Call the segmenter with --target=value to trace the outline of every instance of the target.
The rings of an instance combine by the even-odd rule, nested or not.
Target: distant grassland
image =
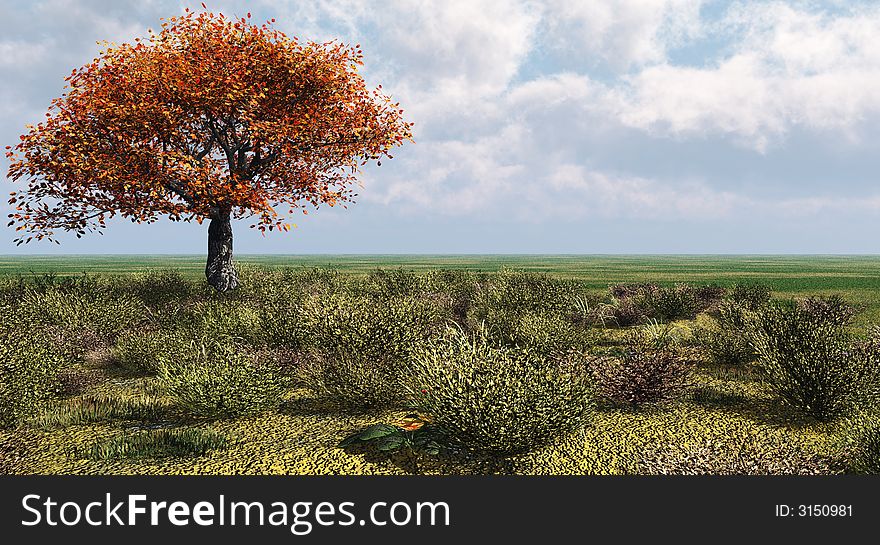
[[[327,267],[360,275],[376,268],[402,268],[423,271],[436,268],[496,271],[504,267],[535,272],[543,272],[581,281],[587,287],[601,291],[614,283],[646,281],[668,284],[679,282],[714,283],[726,286],[736,283],[764,283],[772,288],[776,297],[839,293],[864,309],[859,323],[880,323],[880,256],[665,255],[402,255],[242,255],[237,258],[239,263],[275,267]],[[84,256],[66,255],[62,256],[0,256],[0,275],[55,273],[59,275],[72,275],[84,273],[123,274],[150,269],[174,268],[194,277],[203,275],[204,256],[164,255],[92,255]]]

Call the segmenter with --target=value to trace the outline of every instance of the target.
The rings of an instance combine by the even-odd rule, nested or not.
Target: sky
[[[415,141],[393,151],[394,159],[363,170],[357,203],[345,209],[324,207],[294,219],[296,230],[260,236],[245,219],[236,223],[235,252],[248,254],[363,253],[821,253],[880,253],[880,1],[549,0],[217,1],[206,2],[211,11],[242,16],[251,11],[256,22],[276,18],[275,27],[297,38],[361,44],[365,57],[364,78],[399,101],[413,127]],[[128,43],[187,7],[201,11],[200,2],[91,0],[0,1],[0,145],[15,145],[26,124],[41,120],[51,100],[62,94],[65,76],[97,55],[100,39]],[[0,253],[205,253],[206,225],[161,222],[147,226],[116,219],[101,236],[61,237],[62,244],[36,243],[15,247],[11,228],[1,232]],[[5,193],[18,186],[5,180]]]

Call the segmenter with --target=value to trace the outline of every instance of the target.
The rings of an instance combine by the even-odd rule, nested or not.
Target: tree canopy
[[[363,63],[362,49],[336,42],[316,43],[289,37],[273,27],[274,19],[262,25],[250,24],[251,15],[233,20],[221,14],[188,12],[162,21],[161,30],[130,44],[106,44],[96,59],[68,75],[64,95],[53,101],[44,121],[30,126],[17,145],[8,149],[10,179],[28,184],[24,190],[11,193],[10,225],[19,231],[18,243],[42,239],[56,240],[58,230],[81,235],[104,227],[108,219],[118,215],[136,222],[153,222],[164,215],[173,221],[250,217],[260,231],[290,230],[289,216],[297,209],[350,202],[361,166],[390,156],[389,150],[413,138],[400,106],[379,88],[369,90],[358,70]]]

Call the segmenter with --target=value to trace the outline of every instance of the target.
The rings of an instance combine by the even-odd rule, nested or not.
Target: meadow
[[[880,428],[875,417],[880,390],[880,304],[880,258],[868,256],[240,256],[243,287],[220,296],[203,284],[201,258],[193,256],[0,257],[0,473],[404,474],[518,473],[523,474],[876,473],[880,459]]]
[[[840,255],[574,255],[242,255],[236,258],[239,263],[274,268],[284,267],[325,268],[347,273],[362,275],[378,269],[404,269],[422,272],[437,269],[494,272],[507,268],[577,280],[587,289],[602,291],[612,284],[627,282],[655,282],[664,286],[678,282],[711,283],[728,286],[738,283],[760,282],[767,285],[781,297],[838,293],[863,306],[862,322],[880,321],[880,256]],[[203,277],[204,257],[181,255],[62,255],[8,256],[0,256],[0,276],[52,273],[61,276],[94,273],[117,275],[156,269],[174,269],[194,281]]]

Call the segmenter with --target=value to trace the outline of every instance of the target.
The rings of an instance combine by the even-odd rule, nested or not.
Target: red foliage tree
[[[107,219],[117,215],[148,224],[165,215],[172,221],[209,220],[206,276],[210,285],[223,292],[239,285],[232,258],[232,219],[251,216],[260,231],[291,229],[278,208],[295,209],[351,201],[360,166],[389,155],[389,149],[411,139],[411,124],[402,119],[403,110],[379,89],[369,90],[357,70],[362,64],[362,50],[334,42],[320,44],[289,38],[268,23],[258,26],[249,23],[250,16],[235,20],[216,14],[189,12],[163,21],[161,31],[133,44],[108,45],[95,60],[67,76],[67,92],[52,103],[44,121],[30,128],[15,148],[8,147],[9,179],[27,182],[27,189],[12,193],[9,202],[15,206],[9,225],[23,232],[16,243],[51,239],[56,231],[72,231],[78,236],[103,228]]]

